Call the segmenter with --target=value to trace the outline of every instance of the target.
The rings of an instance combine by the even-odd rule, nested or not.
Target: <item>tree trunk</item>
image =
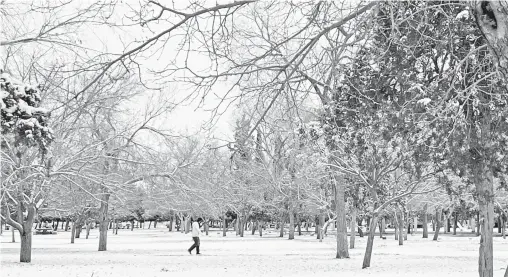
[[[480,29],[487,39],[489,48],[495,61],[496,66],[504,78],[508,78],[508,18],[507,14],[508,8],[508,0],[492,0],[490,1],[473,1],[472,3],[475,13],[476,21],[480,28]],[[492,21],[496,23],[495,28],[492,24]]]
[[[321,243],[324,235],[324,231],[323,229],[325,221],[325,216],[322,212],[319,217],[319,226],[318,230],[320,235],[320,241]]]
[[[106,192],[102,195],[101,200],[102,200],[100,205],[99,214],[99,220],[100,224],[99,229],[99,244],[98,251],[106,251],[107,249],[107,233],[108,207],[110,194]]]
[[[349,258],[347,235],[346,207],[345,198],[345,186],[346,184],[343,178],[339,178],[336,182],[335,187],[336,191],[335,199],[337,220],[336,218],[337,226],[337,230],[336,234],[337,246],[336,258],[341,259],[345,258]],[[333,221],[332,224],[336,224]]]
[[[404,237],[404,215],[403,211],[401,211],[397,214],[399,214],[399,221],[398,219],[399,225],[399,245],[403,245]]]
[[[152,224],[152,221],[150,219],[148,229],[150,229]]]
[[[279,236],[282,237],[284,236],[284,217],[281,217],[280,225],[280,229],[279,232],[280,230]]]
[[[425,204],[423,208],[423,238],[428,238],[428,223],[427,208],[427,204]]]
[[[418,219],[416,215],[413,219],[413,233],[414,235],[417,231]]]
[[[205,235],[208,236],[209,234],[209,229],[208,220],[205,220],[204,225]]]
[[[252,228],[251,233],[252,231],[251,235],[254,235],[256,230],[257,222],[252,222]]]
[[[366,250],[364,257],[362,268],[365,268],[370,267],[370,263],[373,249],[373,244],[375,236],[375,231],[377,223],[377,215],[374,215],[371,220],[370,224],[371,228],[369,231]]]
[[[67,219],[65,225],[65,231],[68,231],[70,220],[71,219]]]
[[[379,222],[380,238],[383,238],[383,234],[385,229],[384,224],[385,226],[385,219],[383,216]]]
[[[90,238],[89,237],[90,230],[91,228],[91,224],[93,223],[89,222],[86,224],[86,239]]]
[[[457,217],[458,217],[457,213],[455,213],[454,218],[453,233],[453,235],[457,235],[456,234],[458,219]]]
[[[395,240],[399,241],[398,240],[399,236],[399,229],[398,225],[399,226],[398,214],[395,210],[394,221],[395,236]]]
[[[438,240],[439,231],[441,227],[440,216],[441,218],[441,211],[437,210],[436,209],[435,224],[436,226],[434,235],[433,240],[436,241]]]
[[[227,225],[226,216],[224,216],[223,221],[223,237],[226,237],[227,231]]]
[[[77,223],[76,230],[76,235],[75,233],[76,237],[75,235],[76,238],[80,238],[80,236],[82,229],[82,225],[80,222],[78,225]]]
[[[191,227],[191,223],[190,218],[186,218],[185,221],[185,234],[188,234],[190,231]]]
[[[293,240],[294,239],[295,223],[295,219],[294,212],[291,210],[290,209],[289,216],[289,240]]]
[[[506,225],[505,218],[502,218],[502,235],[503,239],[506,239]]]
[[[363,221],[363,219],[359,219],[359,221],[357,222],[359,222],[357,230],[358,230],[359,236],[360,238],[364,237],[364,234],[362,229],[361,229]]]
[[[297,216],[297,225],[298,235],[300,236],[302,235],[301,226],[302,223],[299,216]]]
[[[480,236],[480,212],[477,212],[476,228],[476,235],[479,236]]]
[[[258,221],[258,225],[259,233],[260,237],[262,237],[263,223],[263,221]]]
[[[173,220],[170,220],[168,226],[169,224],[168,228],[168,232],[171,232],[173,229]]]
[[[20,258],[20,262],[30,263],[31,262],[31,258],[32,238],[32,232],[31,228],[24,228],[24,232],[21,234],[21,243]],[[30,226],[32,225],[31,223]]]
[[[158,221],[159,220],[155,220],[154,223],[154,229],[156,229]]]
[[[482,224],[479,252],[479,277],[493,277],[493,239],[494,217],[494,199],[493,176],[491,171],[486,162],[476,161],[473,167],[473,174],[475,178],[475,184],[478,197],[479,206],[482,218]]]
[[[75,222],[72,223],[71,234],[71,244],[74,244],[76,233],[76,226]]]
[[[12,238],[11,242],[13,243],[17,242],[15,240],[15,228],[11,225],[10,229],[12,230]]]
[[[60,222],[58,218],[56,221],[56,224],[53,229],[55,231],[57,231],[59,223]]]
[[[355,247],[355,238],[356,234],[357,224],[356,214],[357,212],[355,207],[353,207],[352,210],[352,216],[350,224],[351,225],[350,228],[351,228],[350,233],[350,249],[354,249]]]

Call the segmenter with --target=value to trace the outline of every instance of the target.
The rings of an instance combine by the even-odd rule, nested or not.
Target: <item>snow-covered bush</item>
[[[0,92],[1,124],[2,136],[7,137],[12,136],[15,145],[39,146],[42,151],[46,151],[49,143],[52,139],[52,131],[47,125],[50,114],[46,109],[39,107],[41,101],[39,88],[25,84],[11,77],[8,73],[2,72],[0,75]]]

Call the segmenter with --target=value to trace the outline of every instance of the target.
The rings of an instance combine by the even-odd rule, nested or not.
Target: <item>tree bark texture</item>
[[[427,208],[427,204],[425,204],[423,210],[423,215],[422,213],[423,219],[423,238],[428,238],[428,223]]]
[[[472,2],[475,13],[476,21],[480,28],[480,29],[487,39],[489,48],[495,59],[496,65],[504,78],[508,78],[508,0],[502,0],[480,1],[477,0]]]
[[[355,247],[355,239],[357,226],[356,215],[357,212],[355,207],[353,207],[352,210],[352,216],[350,224],[351,224],[350,229],[350,249],[354,249]]]
[[[289,212],[289,235],[288,239],[291,240],[295,239],[294,238],[295,228],[295,218],[294,213],[291,208]]]
[[[436,209],[435,224],[436,226],[434,235],[433,240],[436,241],[438,240],[439,231],[441,227],[441,223],[440,221],[441,215],[441,211],[437,210]]]
[[[347,235],[346,207],[345,196],[345,183],[342,178],[338,178],[336,185],[336,195],[335,199],[337,220],[336,218],[337,226],[336,238],[337,242],[337,249],[336,258],[341,259],[345,258],[349,258]]]
[[[375,231],[377,223],[377,219],[378,220],[376,215],[374,215],[371,220],[371,225],[370,223],[371,228],[369,231],[366,250],[364,257],[362,268],[365,268],[370,267],[370,263],[373,249],[373,244],[375,236]]]
[[[101,196],[101,202],[99,210],[99,220],[100,224],[99,229],[99,244],[98,251],[106,251],[107,249],[107,243],[108,213],[108,209],[110,193],[106,192]]]

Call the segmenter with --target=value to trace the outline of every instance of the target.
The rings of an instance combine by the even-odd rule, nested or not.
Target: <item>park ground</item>
[[[248,234],[243,239],[230,232],[223,238],[221,232],[215,230],[201,239],[202,256],[190,255],[185,251],[191,244],[190,234],[171,232],[164,228],[150,229],[120,230],[118,235],[108,234],[108,252],[98,252],[98,230],[92,230],[89,239],[76,239],[75,244],[70,244],[70,232],[60,232],[56,235],[34,235],[33,241],[32,264],[19,264],[19,237],[16,243],[11,243],[11,232],[6,230],[1,237],[1,265],[0,276],[31,276],[35,277],[44,276],[84,276],[88,277],[123,276],[151,277],[156,276],[182,276],[313,276],[366,276],[415,277],[420,276],[431,277],[478,276],[477,264],[479,237],[442,235],[437,242],[430,239],[421,239],[421,233],[409,236],[404,246],[399,246],[392,233],[385,241],[376,236],[371,268],[361,269],[367,239],[356,237],[356,248],[350,251],[350,259],[343,260],[335,259],[336,242],[334,236],[328,235],[321,243],[312,235],[297,236],[293,241],[278,237],[278,231],[267,231],[262,238]],[[508,263],[508,241],[496,236],[494,240],[494,276],[502,276]]]

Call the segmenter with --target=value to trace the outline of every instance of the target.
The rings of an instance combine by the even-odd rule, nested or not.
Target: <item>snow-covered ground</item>
[[[19,264],[19,237],[16,243],[11,243],[11,232],[6,230],[1,238],[1,276],[28,276],[32,277],[47,276],[53,277],[70,276],[102,277],[107,276],[132,276],[141,277],[164,276],[208,276],[286,276],[369,276],[412,277],[421,276],[430,277],[477,276],[478,237],[456,237],[449,235],[441,236],[438,242],[421,238],[421,233],[409,236],[404,246],[399,246],[391,234],[385,241],[376,236],[370,269],[360,269],[367,239],[356,237],[357,248],[350,250],[351,259],[341,260],[335,259],[336,242],[333,236],[327,236],[321,244],[314,236],[296,236],[295,240],[290,241],[286,238],[278,238],[278,232],[265,233],[262,238],[248,234],[243,238],[237,237],[231,232],[224,239],[219,231],[214,231],[201,239],[201,256],[190,255],[185,251],[192,244],[190,235],[173,232],[170,233],[164,228],[146,230],[119,230],[119,235],[108,234],[108,252],[98,252],[98,230],[92,230],[89,240],[81,238],[70,244],[70,232],[60,232],[56,235],[34,235],[33,241],[32,264]],[[502,276],[508,263],[508,241],[496,236],[494,243],[494,276]]]

